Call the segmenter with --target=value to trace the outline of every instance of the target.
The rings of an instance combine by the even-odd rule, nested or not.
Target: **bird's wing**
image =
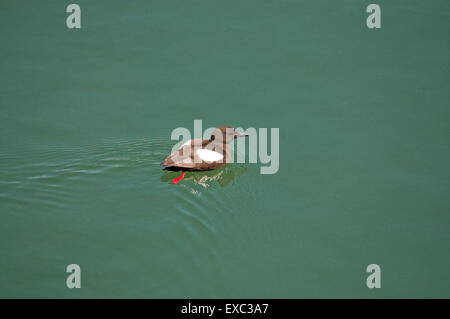
[[[196,139],[192,139],[183,144],[178,150],[174,152],[170,155],[163,161],[162,165],[166,167],[194,168],[196,163],[194,161],[194,149],[202,148],[203,146],[207,144],[208,140]]]

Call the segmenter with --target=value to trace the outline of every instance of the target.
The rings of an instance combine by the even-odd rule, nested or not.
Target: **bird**
[[[203,171],[214,170],[224,166],[231,162],[231,150],[229,144],[230,142],[239,137],[244,137],[249,135],[240,133],[230,126],[221,126],[214,129],[210,136],[210,140],[196,139],[192,139],[186,142],[177,150],[168,156],[160,165],[165,169],[175,171],[182,171],[182,175],[180,177],[173,179],[172,183],[176,184],[184,178],[186,171]]]

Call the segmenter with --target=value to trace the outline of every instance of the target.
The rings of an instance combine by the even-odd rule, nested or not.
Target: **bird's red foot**
[[[183,179],[185,175],[185,171],[183,171],[181,176],[174,179],[172,181],[173,184],[177,184],[179,182]]]

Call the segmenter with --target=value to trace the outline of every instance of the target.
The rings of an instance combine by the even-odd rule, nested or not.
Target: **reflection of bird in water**
[[[231,151],[229,145],[235,138],[248,135],[239,133],[229,126],[221,126],[214,130],[209,140],[196,139],[190,140],[182,145],[181,147],[166,158],[161,164],[166,170],[182,171],[182,175],[172,181],[175,184],[185,177],[185,171],[204,171],[215,170],[222,167],[231,162]]]
[[[244,174],[248,167],[244,165],[240,165],[232,168],[228,166],[217,169],[219,170],[209,171],[196,171],[190,172],[186,175],[184,179],[188,181],[192,181],[204,188],[208,188],[214,182],[223,187],[235,181],[243,174]],[[171,172],[167,172],[161,177],[161,181],[166,182],[172,180],[173,177]]]
[[[209,184],[207,184],[211,181],[219,181],[224,172],[223,169],[216,174],[212,176],[202,175],[204,176],[198,175],[193,175],[188,178],[185,179],[188,180],[192,180],[194,181],[205,188],[209,187]]]

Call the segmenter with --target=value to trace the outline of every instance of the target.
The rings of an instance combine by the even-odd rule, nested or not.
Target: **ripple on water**
[[[10,212],[18,212],[24,215],[41,207],[53,208],[58,211],[70,206],[82,199],[84,186],[99,185],[111,191],[121,192],[123,188],[135,191],[139,188],[140,193],[153,196],[148,203],[159,196],[154,193],[163,192],[169,199],[169,213],[151,215],[152,222],[162,226],[148,234],[151,239],[159,238],[168,245],[167,249],[174,251],[191,260],[192,271],[202,272],[204,268],[202,263],[208,260],[209,266],[215,269],[216,275],[220,275],[226,262],[218,247],[224,238],[229,242],[237,243],[242,238],[233,238],[225,231],[231,227],[240,227],[240,217],[233,213],[232,206],[237,205],[247,207],[250,214],[258,195],[246,176],[250,167],[245,164],[234,164],[218,170],[206,172],[188,172],[182,182],[177,185],[170,184],[171,180],[180,174],[163,171],[159,164],[170,152],[174,143],[166,139],[143,139],[131,141],[109,140],[101,144],[72,147],[53,147],[37,152],[26,152],[18,154],[0,154],[0,204]],[[119,222],[126,226],[127,220],[139,218],[140,223],[143,218],[131,213],[120,217]],[[189,285],[188,277],[184,276],[181,270],[174,266],[173,270],[179,278],[185,280],[184,284]],[[203,258],[194,258],[201,250]]]
[[[71,147],[60,147],[54,146],[38,151],[31,151],[12,154],[4,151],[0,154],[0,191],[3,205],[19,208],[28,205],[38,204],[55,207],[63,207],[77,196],[73,190],[74,182],[90,182],[107,178],[116,173],[134,169],[146,168],[157,163],[158,173],[160,169],[159,164],[163,157],[163,153],[170,151],[169,140],[160,138],[154,139],[145,139],[130,141],[120,141],[110,140],[100,144]]]

